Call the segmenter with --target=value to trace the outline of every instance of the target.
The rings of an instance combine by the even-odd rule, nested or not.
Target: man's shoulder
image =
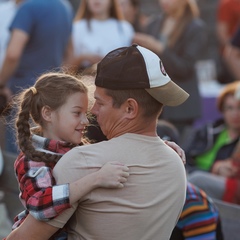
[[[103,141],[98,143],[89,144],[78,146],[73,148],[65,154],[64,155],[63,157],[67,155],[77,155],[86,153],[90,152],[91,154],[91,152],[105,148],[104,146],[106,146],[110,144],[108,143],[112,141]]]
[[[50,9],[54,7],[54,8],[59,7],[64,7],[64,8],[69,10],[72,11],[72,9],[71,4],[66,1],[67,0],[58,1],[40,0],[27,0],[29,1],[24,1],[24,2],[20,4],[19,9],[32,9],[30,10],[36,9],[40,10],[45,9]]]
[[[124,141],[124,137],[120,136],[122,137],[117,137],[110,140],[103,141],[96,143],[83,145],[75,147],[66,153],[62,158],[69,158],[69,156],[73,156],[88,155],[98,155],[106,153],[113,150],[115,148],[112,146],[122,145],[122,144]]]
[[[64,157],[67,155],[79,155],[84,154],[82,155],[89,154],[93,155],[96,154],[103,154],[108,152],[119,151],[122,149],[127,149],[140,143],[144,144],[148,144],[152,143],[153,139],[149,137],[149,141],[146,140],[148,139],[146,136],[138,134],[132,134],[128,133],[117,137],[111,138],[113,139],[103,141],[96,143],[79,146],[72,149],[63,156]]]
[[[36,14],[38,9],[39,11],[39,7],[34,0],[29,0],[27,1],[23,1],[19,6],[17,9],[16,13],[15,18],[16,19],[19,21],[23,16],[24,18],[26,14],[29,16],[34,16],[35,12]]]
[[[33,0],[27,0],[29,1],[24,1],[20,4],[19,9],[19,10],[24,9],[33,8],[37,6],[38,4],[38,2]]]

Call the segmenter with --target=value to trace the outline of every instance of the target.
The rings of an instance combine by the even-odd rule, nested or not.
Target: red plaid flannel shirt
[[[69,198],[69,184],[60,185],[56,185],[55,179],[52,174],[52,170],[56,163],[47,164],[43,162],[36,162],[29,159],[22,153],[21,153],[16,160],[14,166],[16,176],[19,183],[20,193],[20,199],[26,209],[15,217],[14,222],[13,229],[19,226],[24,220],[29,213],[37,219],[43,221],[47,221],[59,215],[59,213],[66,209],[70,207]],[[51,152],[53,154],[63,154],[70,150],[70,148],[66,147],[66,143],[58,141],[51,140],[34,135],[33,136],[33,144],[38,150]]]

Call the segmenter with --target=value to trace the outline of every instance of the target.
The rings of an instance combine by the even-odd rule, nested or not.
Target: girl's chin
[[[77,145],[78,145],[82,142],[80,141],[72,141],[72,144]]]
[[[72,139],[71,142],[72,143],[76,145],[79,145],[82,141],[82,135],[81,137],[76,139]]]

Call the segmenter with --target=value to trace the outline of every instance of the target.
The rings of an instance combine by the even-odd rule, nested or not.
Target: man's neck
[[[112,130],[114,131],[109,132],[107,138],[109,139],[120,136],[126,133],[130,133],[148,136],[157,136],[156,129],[156,121],[139,120],[137,121],[127,121],[117,126],[118,127]]]

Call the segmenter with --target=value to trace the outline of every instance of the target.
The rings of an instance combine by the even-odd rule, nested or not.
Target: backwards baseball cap
[[[164,105],[171,106],[176,106],[182,104],[190,95],[177,85],[170,79],[165,70],[162,61],[156,54],[149,50],[134,43],[132,46],[119,48],[108,53],[97,65],[97,73],[95,81],[95,85],[103,88],[115,90],[136,89],[145,89],[151,96]]]

